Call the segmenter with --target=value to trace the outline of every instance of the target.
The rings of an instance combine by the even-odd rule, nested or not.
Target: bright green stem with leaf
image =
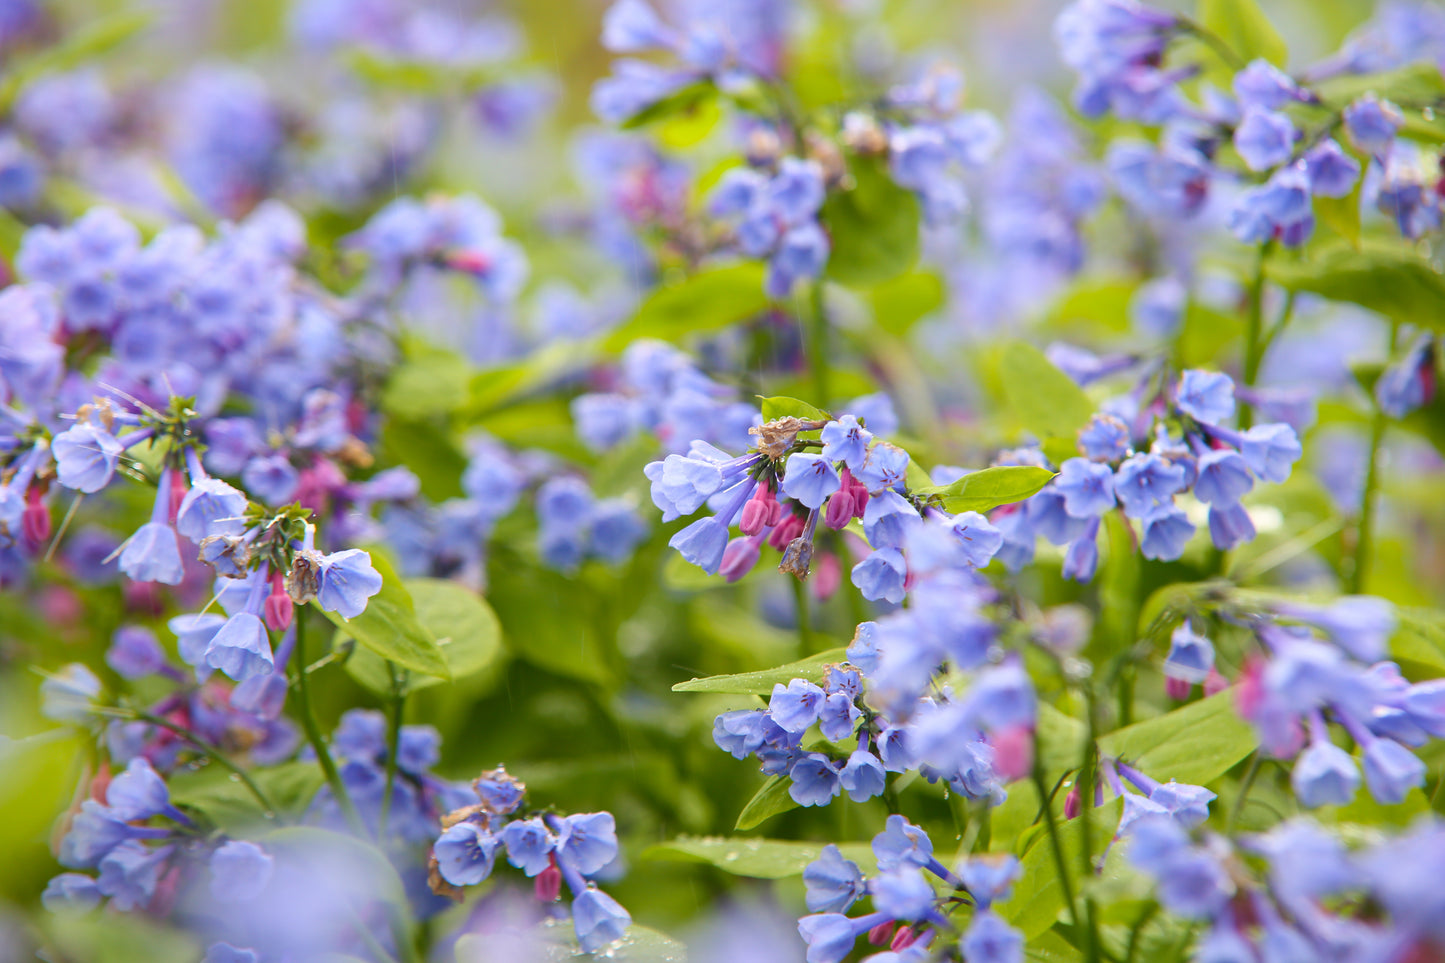
[[[322,769],[325,778],[350,828],[359,836],[366,836],[365,826],[347,792],[317,723],[311,699],[306,648],[305,614],[309,610],[304,606],[298,608],[295,613],[296,640],[293,663],[296,667],[296,680],[299,709],[304,731]]]

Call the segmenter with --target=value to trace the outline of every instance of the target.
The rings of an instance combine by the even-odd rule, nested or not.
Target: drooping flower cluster
[[[924,830],[896,814],[888,816],[887,828],[873,838],[871,846],[879,872],[870,879],[834,845],[829,844],[804,873],[807,907],[814,913],[799,920],[798,929],[808,946],[807,963],[838,963],[851,953],[859,936],[866,934],[869,944],[889,947],[888,951],[865,959],[890,963],[931,960],[957,938],[964,960],[994,963],[1022,959],[1023,936],[994,912],[993,904],[1010,899],[1021,871],[1018,859],[1009,854],[989,854],[967,858],[952,872],[935,857],[932,841]],[[952,916],[960,906],[972,903],[973,914],[962,934]],[[859,899],[870,898],[875,911],[856,917],[846,915]],[[942,895],[928,873],[943,885]]]
[[[1064,575],[1084,582],[1093,578],[1098,562],[1097,538],[1102,518],[1116,509],[1140,525],[1139,549],[1146,558],[1171,560],[1179,558],[1197,527],[1175,500],[1187,492],[1208,508],[1208,528],[1215,548],[1230,549],[1255,537],[1255,526],[1241,500],[1258,482],[1285,482],[1303,450],[1294,429],[1285,423],[1259,424],[1242,431],[1228,427],[1236,411],[1235,385],[1226,374],[1187,369],[1175,384],[1148,400],[1140,391],[1113,406],[1114,413],[1098,413],[1078,434],[1078,456],[1063,461],[1057,476],[1043,491],[998,520],[1006,541],[1003,557],[1010,567],[1017,568],[1031,561],[1037,535],[1065,548]]]
[[[584,951],[592,953],[623,937],[632,921],[629,912],[591,881],[613,863],[619,854],[613,815],[603,812],[565,816],[526,810],[526,787],[500,767],[482,774],[472,785],[477,800],[456,808],[442,818],[443,831],[433,844],[430,868],[432,890],[461,900],[462,888],[479,884],[491,876],[498,856],[504,853],[508,862],[533,880],[537,900],[550,906],[558,901],[564,881],[572,895],[570,911],[577,940]]]
[[[1423,883],[1416,870],[1442,850],[1440,826],[1427,822],[1397,838],[1350,851],[1339,838],[1305,817],[1285,821],[1266,833],[1244,838],[1237,846],[1217,834],[1205,833],[1197,841],[1175,820],[1152,815],[1139,819],[1128,848],[1129,863],[1156,882],[1157,899],[1170,913],[1208,925],[1196,951],[1200,959],[1305,959],[1335,961],[1396,958],[1413,953],[1426,953],[1441,939],[1438,892]],[[1369,913],[1358,912],[1365,904],[1374,908]]]

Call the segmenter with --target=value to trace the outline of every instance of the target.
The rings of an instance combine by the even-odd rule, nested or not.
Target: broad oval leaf
[[[496,616],[486,601],[464,586],[442,579],[419,578],[403,580],[413,600],[417,619],[435,638],[447,662],[451,679],[458,680],[482,671],[490,665],[501,651],[501,628]],[[392,692],[391,676],[384,661],[369,649],[358,648],[347,660],[346,669],[360,683],[375,692],[386,696]],[[438,684],[444,680],[436,676],[407,673],[402,687],[406,693]]]
[[[1232,692],[1223,692],[1159,716],[1107,734],[1099,740],[1099,749],[1104,755],[1121,758],[1160,781],[1176,780],[1183,783],[1204,784],[1226,772],[1256,748],[1257,739],[1253,730],[1234,710]]]
[[[945,486],[936,486],[914,490],[913,494],[927,497],[951,513],[968,511],[985,512],[997,507],[1022,501],[1037,493],[1056,474],[1045,469],[1032,466],[996,466],[968,474]]]
[[[414,601],[397,574],[378,552],[372,552],[372,563],[384,580],[379,593],[368,600],[366,609],[355,618],[348,620],[335,613],[322,611],[333,624],[377,655],[409,670],[446,679],[452,678],[446,657],[431,632],[418,620]]]
[[[800,678],[822,684],[824,665],[846,661],[846,648],[835,648],[799,661],[774,668],[745,673],[696,678],[673,685],[672,692],[701,692],[746,695],[770,695],[775,684],[785,685],[794,679]]]
[[[825,844],[742,837],[683,837],[653,845],[641,853],[643,859],[694,861],[708,863],[732,875],[768,879],[777,879],[800,875],[808,865],[819,857]],[[870,843],[839,843],[840,852],[868,872],[876,866]]]
[[[1094,405],[1080,387],[1036,348],[1024,342],[1012,342],[1005,347],[1000,358],[1000,374],[1005,403],[1013,415],[1018,427],[1039,438],[1050,459],[1058,463],[1076,454],[1076,434],[1094,414]]]
[[[1254,0],[1200,0],[1198,18],[1202,26],[1217,36],[1245,62],[1261,58],[1278,67],[1284,68],[1288,53],[1285,42]]]
[[[920,243],[920,205],[913,193],[892,182],[881,160],[857,159],[850,166],[854,187],[831,194],[823,206],[820,218],[828,226],[832,246],[825,274],[830,278],[846,285],[865,287],[889,281],[909,271],[917,260]]]
[[[659,288],[645,300],[631,320],[612,333],[603,344],[609,350],[617,352],[639,338],[655,338],[675,342],[694,332],[715,331],[746,320],[766,309],[770,302],[763,288],[764,268],[754,261],[700,271],[678,283]]]
[[[757,396],[760,401],[760,407],[763,419],[769,421],[789,416],[807,420],[829,420],[829,416],[809,403],[787,396],[779,396],[769,397]]]
[[[575,938],[570,921],[557,921],[555,925],[543,924],[544,928],[524,932],[518,941],[537,952],[525,958],[541,963],[560,963],[564,961],[605,959],[614,963],[687,963],[687,950],[684,944],[654,929],[636,924],[631,925],[623,938],[607,946],[594,955],[582,951]],[[455,948],[455,963],[512,963],[517,947],[517,942],[501,941],[488,935],[468,934],[458,939]],[[507,948],[498,953],[499,944]],[[528,940],[529,935],[535,938],[535,944]]]
[[[1341,243],[1321,245],[1308,260],[1292,261],[1276,258],[1266,264],[1268,279],[1290,290],[1311,292],[1332,300],[1355,303],[1401,322],[1418,324],[1437,331],[1445,330],[1445,314],[1440,310],[1445,301],[1445,277],[1424,258],[1405,244],[1362,241],[1358,247]]]
[[[754,828],[773,816],[799,807],[788,792],[793,782],[787,775],[770,777],[746,805],[737,818],[735,829],[742,831]]]

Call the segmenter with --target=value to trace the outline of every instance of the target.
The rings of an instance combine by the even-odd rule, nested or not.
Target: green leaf
[[[1352,302],[1401,322],[1417,324],[1438,331],[1445,331],[1445,312],[1440,311],[1445,299],[1445,277],[1409,246],[1403,243],[1365,241],[1357,248],[1344,243],[1323,244],[1306,260],[1291,261],[1277,258],[1265,264],[1269,279],[1290,290],[1311,292],[1332,300]]]
[[[827,664],[846,661],[846,648],[835,648],[796,662],[774,668],[745,673],[698,678],[675,684],[671,690],[677,692],[703,692],[745,695],[770,695],[775,684],[785,684],[799,677],[821,685],[823,678],[823,667]]]
[[[1030,941],[1051,928],[1067,904],[1056,869],[1055,856],[1051,842],[1046,837],[1030,849],[1021,861],[1021,873],[1012,898],[998,906],[999,915],[1023,932],[1025,939]],[[1063,853],[1063,861],[1075,883],[1074,890],[1078,891],[1079,850],[1084,839],[1082,818],[1061,823],[1059,828],[1060,848]],[[1112,837],[1118,825],[1121,803],[1115,799],[1093,810],[1093,836],[1091,852],[1099,854],[1105,841]]]
[[[1011,342],[1004,348],[1000,360],[1000,374],[1005,401],[1018,426],[1039,438],[1052,461],[1059,463],[1076,454],[1076,434],[1094,414],[1094,406],[1082,389],[1062,371],[1052,364],[1039,350],[1024,342]]]
[[[743,831],[755,828],[773,816],[799,807],[789,793],[792,781],[786,774],[770,777],[745,806],[737,818],[735,829]]]
[[[386,413],[405,419],[420,420],[431,416],[448,414],[467,404],[473,371],[471,365],[454,352],[428,347],[409,352],[412,356],[393,369],[382,392],[381,405]]]
[[[678,283],[657,289],[646,299],[632,319],[608,336],[603,345],[608,351],[619,351],[639,338],[655,338],[675,342],[692,333],[716,331],[746,320],[768,308],[770,301],[763,289],[764,268],[755,261],[701,271]]]
[[[387,56],[361,47],[344,52],[344,60],[357,75],[373,86],[402,93],[433,97],[474,90],[492,80],[495,71],[471,66],[457,66],[436,61]]]
[[[636,924],[631,925],[623,938],[609,945],[595,955],[583,952],[577,942],[570,924],[540,931],[544,939],[541,957],[528,957],[539,963],[560,963],[564,961],[605,959],[611,963],[687,963],[687,949],[684,944],[656,930]],[[455,948],[455,963],[511,963],[512,958],[499,956],[496,950],[497,940],[492,936],[469,934],[458,939]]]
[[[479,419],[527,394],[556,383],[591,364],[599,348],[595,340],[560,340],[545,345],[519,362],[479,371],[471,379],[463,414],[470,419]]]
[[[1286,64],[1288,52],[1285,42],[1254,0],[1201,0],[1198,11],[1198,19],[1203,27],[1223,40],[1245,63],[1262,58],[1282,69]]]
[[[767,397],[757,396],[760,400],[760,406],[763,419],[768,421],[791,416],[806,420],[828,420],[828,415],[811,405],[795,398],[784,396]]]
[[[917,260],[919,249],[920,204],[914,195],[891,180],[882,161],[871,158],[857,158],[849,168],[855,185],[849,190],[832,193],[824,203],[820,216],[829,229],[832,246],[826,270],[826,277],[851,286],[869,286],[889,281],[909,271]]]
[[[1430,609],[1418,608],[1398,608],[1399,625],[1390,643],[1390,653],[1395,658],[1422,666],[1433,675],[1445,674],[1445,613]]]
[[[322,611],[328,619],[346,634],[381,657],[409,670],[446,679],[451,676],[445,655],[432,634],[418,619],[414,602],[400,578],[381,555],[373,551],[371,557],[372,563],[384,580],[379,593],[368,600],[366,609],[355,618],[348,620],[335,613]]]
[[[1183,783],[1202,785],[1226,772],[1256,748],[1257,740],[1253,730],[1234,710],[1232,692],[1223,692],[1146,721],[1109,733],[1099,740],[1100,753],[1122,759],[1160,781],[1176,780]]]
[[[684,115],[696,113],[706,105],[715,106],[717,89],[710,79],[704,79],[687,85],[667,96],[649,105],[627,119],[620,125],[623,129],[634,130]]]
[[[733,875],[766,879],[779,879],[800,875],[808,865],[819,857],[825,844],[742,837],[684,837],[656,844],[643,851],[642,859],[677,860],[708,863]],[[873,865],[871,846],[866,843],[840,844],[843,855],[866,869]]]
[[[463,496],[460,479],[468,464],[467,458],[443,431],[428,422],[388,418],[381,428],[381,442],[384,453],[411,470],[418,478],[422,494],[431,501],[438,502]]]
[[[209,764],[197,770],[180,769],[170,777],[169,786],[172,801],[178,806],[199,812],[221,830],[234,835],[264,825],[275,825],[275,819],[268,821],[260,804],[245,785],[220,766]],[[280,811],[275,816],[284,821],[300,818],[323,783],[322,770],[313,762],[288,762],[272,767],[253,767],[250,775]]]
[[[92,963],[194,963],[204,954],[204,947],[191,936],[173,927],[166,927],[140,914],[115,912],[80,914],[78,913],[36,913],[36,922],[45,932],[47,944],[60,950],[61,956],[47,955],[39,958]]]
[[[881,329],[896,336],[904,336],[919,320],[942,307],[946,296],[943,281],[936,274],[924,272],[911,272],[878,284],[867,292],[866,298],[872,309],[874,320]]]
[[[137,10],[119,12],[95,19],[59,43],[10,64],[7,77],[0,85],[0,111],[5,113],[25,86],[47,74],[69,71],[95,59],[117,47],[150,25],[154,18],[154,12]]]
[[[927,497],[953,514],[967,511],[986,512],[997,507],[1022,501],[1037,493],[1056,474],[1045,469],[1031,466],[997,466],[970,473],[945,486],[934,486],[913,490],[913,494]]]
[[[404,580],[405,587],[413,599],[417,620],[434,636],[446,659],[451,679],[458,680],[480,672],[489,666],[501,651],[501,628],[496,616],[486,601],[467,588],[451,581],[427,578]],[[384,660],[368,649],[359,648],[346,660],[346,670],[360,683],[377,694],[388,695],[392,692],[391,677]],[[402,689],[408,693],[440,683],[442,679],[435,676],[407,673]]]
[[[1361,191],[1363,184],[1362,177],[1350,193],[1343,197],[1337,198],[1318,196],[1314,198],[1314,211],[1319,220],[1354,246],[1359,244],[1361,232]]]

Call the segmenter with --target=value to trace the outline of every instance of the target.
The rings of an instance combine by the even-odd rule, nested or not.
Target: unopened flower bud
[[[770,513],[768,504],[762,501],[756,496],[743,505],[739,527],[741,532],[747,536],[756,536],[767,526],[767,520]],[[766,489],[760,488],[760,492]]]
[[[534,893],[537,900],[543,903],[552,903],[558,899],[562,882],[562,875],[554,860],[550,865],[536,876],[534,883]]]
[[[822,555],[817,558],[811,585],[813,595],[820,601],[826,601],[836,592],[841,584],[842,574],[841,566],[836,555],[830,552]]]
[[[893,936],[897,921],[888,920],[880,923],[868,931],[867,939],[870,944],[876,946],[883,946],[888,944]]]
[[[760,552],[757,538],[742,537],[733,539],[729,542],[724,552],[719,572],[730,584],[738,581],[754,568],[760,557]]]
[[[1064,814],[1066,819],[1071,820],[1077,817],[1081,810],[1081,799],[1078,787],[1076,785],[1066,796],[1064,807]]]
[[[1188,699],[1193,687],[1191,683],[1185,680],[1170,676],[1165,678],[1165,692],[1169,699],[1176,701],[1183,701]]]
[[[913,944],[919,937],[919,933],[909,926],[903,926],[898,929],[893,938],[890,944],[890,950],[894,952],[900,952]]]
[[[855,505],[852,493],[848,488],[842,488],[829,497],[824,517],[825,525],[834,530],[845,528],[855,515]]]

